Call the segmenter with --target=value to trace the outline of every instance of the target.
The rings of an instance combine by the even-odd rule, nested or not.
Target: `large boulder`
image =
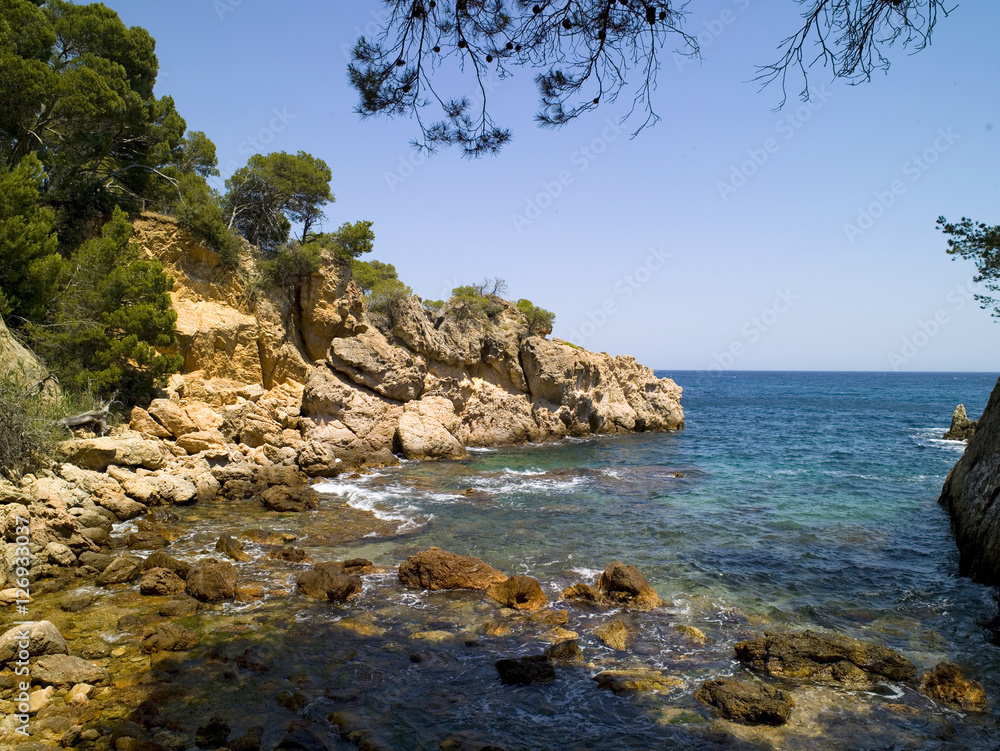
[[[663,604],[662,600],[635,566],[623,564],[617,560],[607,566],[597,582],[597,589],[607,601],[625,606],[645,609],[657,607]]]
[[[20,652],[25,649],[24,642],[27,641],[27,652],[33,657],[67,653],[67,643],[57,627],[49,621],[36,621],[26,624],[15,626],[0,635],[0,665],[19,658]]]
[[[330,345],[328,364],[335,371],[343,374],[356,383],[395,401],[409,401],[419,397],[423,384],[424,370],[409,351],[404,348],[391,345],[379,331],[372,329],[352,336],[335,338]]]
[[[135,437],[109,436],[87,439],[70,440],[62,444],[60,448],[69,463],[88,469],[104,472],[110,465],[141,467],[152,470],[160,469],[166,463],[158,441]]]
[[[468,456],[465,448],[448,429],[449,423],[455,430],[458,426],[458,420],[455,414],[455,408],[451,401],[442,397],[428,397],[408,404],[399,419],[396,433],[405,458],[412,460],[445,459],[459,459]]]
[[[104,586],[132,582],[141,576],[144,563],[143,559],[126,555],[117,558],[105,568],[97,579],[97,585]]]
[[[795,680],[831,682],[859,688],[871,686],[885,680],[912,682],[916,677],[916,670],[910,661],[900,654],[883,646],[838,634],[824,634],[808,630],[803,632],[784,634],[768,633],[762,638],[740,642],[735,647],[736,655],[741,662],[772,676]]]
[[[460,555],[445,551],[437,547],[432,547],[406,559],[399,567],[399,580],[405,586],[430,590],[461,589],[487,590],[494,583],[505,581],[507,577],[478,558]]]
[[[197,562],[190,570],[186,579],[186,593],[202,602],[216,602],[234,598],[236,593],[237,578],[237,571],[229,561],[217,561],[212,558]]]
[[[962,574],[991,586],[1000,586],[1000,503],[995,503],[1000,494],[1000,380],[998,380],[976,429],[963,455],[951,471],[943,487],[940,502],[948,510],[959,551],[959,568]]]
[[[309,358],[314,361],[322,361],[327,355],[332,340],[353,335],[366,331],[364,297],[357,285],[351,282],[350,268],[342,259],[324,250],[321,268],[302,281],[299,297],[301,335]]]
[[[788,694],[778,689],[762,683],[725,679],[706,681],[695,695],[698,700],[726,719],[750,725],[782,725],[786,723],[794,706],[794,702]]]

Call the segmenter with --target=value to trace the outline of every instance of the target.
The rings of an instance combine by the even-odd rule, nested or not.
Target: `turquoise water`
[[[483,558],[502,571],[537,576],[553,599],[570,582],[592,579],[612,559],[635,564],[670,604],[660,618],[639,618],[641,663],[685,674],[692,690],[704,677],[741,671],[732,662],[732,642],[763,629],[823,628],[875,640],[904,652],[923,671],[945,659],[953,661],[1000,699],[1000,653],[982,624],[997,612],[991,591],[957,576],[957,556],[946,515],[936,502],[944,479],[965,446],[940,440],[956,403],[963,402],[972,417],[982,412],[996,378],[993,374],[742,373],[669,373],[683,388],[687,428],[679,433],[599,438],[476,453],[468,462],[409,464],[371,476],[334,481],[323,486],[332,495],[407,521],[412,534],[402,543],[382,543],[337,552],[367,555],[382,564],[397,565],[407,553],[431,545]],[[601,742],[582,741],[580,724],[556,722],[550,713],[534,717],[519,691],[496,686],[490,663],[505,650],[498,648],[466,675],[470,684],[493,694],[486,714],[516,712],[521,718],[518,728],[493,734],[498,745],[529,748],[644,748],[661,740],[699,748],[716,742],[710,731],[662,729],[647,701],[572,690],[576,705],[557,689],[526,689],[560,712],[589,716],[584,735],[605,734]],[[996,711],[982,718],[938,711],[937,720],[859,719],[837,721],[805,747],[893,747],[995,748],[998,728]],[[678,623],[693,625],[709,634],[709,647],[696,657],[686,654],[669,628]],[[589,705],[594,702],[619,704],[635,736]],[[571,629],[585,628],[589,614],[572,612]],[[534,645],[527,642],[505,652],[528,654]],[[459,709],[441,721],[468,722]],[[798,747],[805,741],[793,737],[777,747]]]
[[[307,720],[331,748],[352,748],[327,721],[330,711],[347,712],[389,748],[436,750],[450,734],[461,733],[505,749],[617,751],[621,749],[996,749],[1000,743],[1000,653],[985,625],[998,611],[993,591],[957,576],[957,555],[946,515],[937,502],[943,481],[965,444],[940,440],[959,401],[976,417],[984,407],[997,376],[990,374],[745,373],[670,372],[684,390],[686,429],[676,433],[593,438],[501,450],[479,450],[461,462],[419,463],[320,483],[325,498],[315,513],[242,520],[294,533],[316,561],[366,556],[389,571],[365,579],[364,593],[343,607],[281,596],[243,611],[245,625],[218,646],[231,658],[248,644],[269,643],[277,656],[269,674],[247,677],[222,665],[216,677],[194,673],[196,695],[210,691],[187,709],[230,707],[235,730],[264,723],[266,749],[274,746],[289,727]],[[989,714],[965,716],[936,706],[907,686],[885,685],[871,691],[791,686],[796,707],[785,730],[753,730],[718,721],[692,697],[703,681],[723,675],[750,676],[734,659],[733,645],[762,631],[808,629],[834,630],[902,651],[923,672],[948,659],[983,684],[992,702]],[[567,610],[564,627],[578,634],[587,664],[560,668],[554,684],[524,687],[501,686],[493,663],[500,658],[541,653],[552,624],[506,613],[478,593],[423,593],[401,588],[393,569],[409,555],[432,545],[481,558],[506,573],[536,576],[556,608]],[[637,565],[668,605],[648,613],[594,610],[557,600],[564,586],[594,578],[613,559]],[[329,544],[327,510],[345,502],[400,522],[399,536],[351,545]],[[659,668],[678,683],[660,694],[613,695],[591,680],[603,668]],[[239,564],[242,579],[291,590],[301,566],[254,563]],[[221,510],[175,548],[207,555],[231,511]],[[633,637],[628,652],[616,652],[596,639],[594,628],[622,618]],[[274,703],[275,692],[295,689],[309,702],[298,716]],[[676,627],[693,626],[706,634],[706,644],[694,642]],[[488,636],[487,624],[502,621],[511,628],[507,636]]]

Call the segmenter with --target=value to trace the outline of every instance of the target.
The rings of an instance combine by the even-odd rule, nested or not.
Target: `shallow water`
[[[539,687],[501,687],[493,663],[501,657],[541,652],[549,625],[505,614],[477,594],[405,592],[391,574],[367,577],[365,593],[345,607],[308,603],[292,595],[229,610],[250,630],[225,647],[231,652],[256,639],[274,647],[276,664],[260,692],[261,716],[271,716],[267,738],[278,740],[289,717],[266,694],[293,675],[309,703],[302,713],[324,727],[330,710],[349,708],[393,748],[436,749],[444,737],[461,730],[508,749],[783,748],[996,748],[1000,730],[1000,651],[982,625],[997,612],[992,591],[957,576],[957,555],[946,515],[937,502],[943,480],[965,446],[940,440],[956,403],[963,402],[973,418],[982,411],[996,378],[989,374],[669,373],[683,388],[687,426],[684,432],[577,440],[498,451],[475,450],[465,462],[405,463],[399,468],[323,482],[324,503],[316,513],[284,516],[219,507],[184,509],[189,532],[174,543],[173,555],[209,556],[219,533],[258,525],[294,533],[316,561],[364,556],[387,568],[429,545],[482,558],[505,573],[536,576],[552,601],[569,583],[592,580],[613,559],[635,564],[670,605],[654,613],[608,613],[569,605],[566,628],[580,634],[588,665],[561,669],[555,684]],[[990,714],[965,716],[936,707],[907,687],[887,685],[868,693],[813,687],[792,688],[797,704],[790,726],[779,730],[748,729],[715,720],[691,696],[706,678],[745,672],[733,659],[733,643],[765,629],[831,629],[900,650],[922,671],[949,659],[983,684],[992,701]],[[340,546],[329,534],[328,508],[345,503],[400,525],[398,537]],[[684,682],[666,693],[615,697],[590,679],[604,667],[655,666]],[[302,566],[241,563],[241,577],[287,589]],[[615,653],[589,633],[594,625],[623,617],[634,637],[629,653]],[[513,628],[508,638],[483,637],[483,624],[504,620]],[[257,701],[235,677],[229,703]],[[708,638],[704,646],[692,642],[676,625],[697,626]],[[919,714],[900,713],[898,703],[914,707]]]

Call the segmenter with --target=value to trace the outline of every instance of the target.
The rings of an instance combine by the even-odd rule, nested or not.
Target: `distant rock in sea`
[[[968,442],[974,436],[979,421],[969,420],[963,404],[959,404],[953,412],[950,429],[943,436],[943,440],[960,440]]]

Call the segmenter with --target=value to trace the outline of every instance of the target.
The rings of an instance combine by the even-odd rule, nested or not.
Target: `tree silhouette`
[[[491,73],[504,80],[519,68],[534,72],[541,102],[535,119],[542,127],[558,127],[604,104],[614,103],[626,89],[633,97],[629,115],[640,118],[634,134],[660,119],[652,103],[662,53],[670,44],[678,55],[701,57],[697,38],[683,29],[687,4],[649,0],[383,0],[390,13],[375,37],[357,39],[348,78],[361,97],[356,111],[363,116],[413,116],[422,133],[413,146],[433,151],[443,146],[457,146],[468,158],[497,153],[513,135],[495,122],[488,109]],[[780,43],[782,55],[775,63],[758,67],[756,79],[764,85],[778,81],[785,102],[790,74],[802,77],[801,98],[809,99],[807,70],[817,63],[830,68],[832,75],[856,83],[869,80],[873,72],[890,66],[884,49],[897,43],[919,50],[927,46],[939,16],[949,12],[940,0],[794,0],[804,7],[800,29]],[[449,61],[474,78],[474,95],[445,96],[436,85]],[[444,116],[429,122],[424,113],[437,106]]]

